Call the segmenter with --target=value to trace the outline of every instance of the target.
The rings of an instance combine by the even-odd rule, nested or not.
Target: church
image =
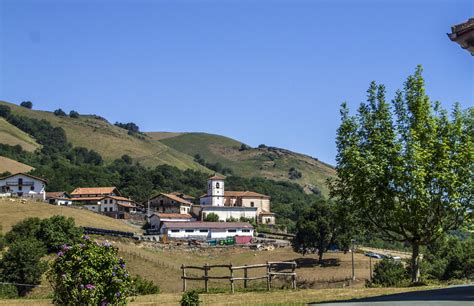
[[[194,211],[194,213],[199,214],[201,219],[205,218],[207,214],[213,213],[219,216],[220,221],[224,221],[228,219],[253,218],[259,223],[264,224],[275,224],[275,215],[271,213],[269,196],[250,191],[225,191],[225,177],[214,175],[208,179],[207,194],[200,197],[200,205],[196,207],[199,211]]]

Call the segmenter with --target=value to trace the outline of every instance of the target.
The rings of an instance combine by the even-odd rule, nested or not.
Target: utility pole
[[[352,280],[355,281],[355,272],[354,255],[354,245],[356,240],[355,239],[351,239],[351,249],[352,265]]]

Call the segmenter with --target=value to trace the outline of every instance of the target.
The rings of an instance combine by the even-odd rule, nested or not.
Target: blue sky
[[[51,110],[59,108],[104,116],[110,121],[135,122],[145,131],[199,131],[229,136],[255,146],[262,143],[302,152],[334,164],[335,156],[335,135],[339,122],[339,105],[346,100],[353,110],[365,97],[365,92],[371,79],[386,84],[389,98],[418,64],[424,65],[428,94],[448,107],[457,101],[465,107],[474,105],[474,58],[446,37],[452,26],[474,16],[473,1],[251,1],[146,1],[142,0],[128,1],[48,1],[0,0],[0,99],[16,103],[31,99],[36,109]]]

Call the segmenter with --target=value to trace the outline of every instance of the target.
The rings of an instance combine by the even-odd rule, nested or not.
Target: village
[[[225,191],[225,176],[213,175],[208,178],[207,192],[198,199],[184,194],[178,191],[170,193],[160,193],[153,196],[144,202],[138,203],[132,199],[123,197],[117,187],[78,187],[70,193],[63,191],[46,192],[47,180],[24,173],[16,173],[0,179],[0,197],[7,198],[31,199],[48,203],[52,205],[72,207],[80,209],[84,209],[116,219],[132,220],[139,224],[147,224],[146,234],[153,235],[153,240],[166,241],[176,239],[187,240],[191,239],[218,244],[227,244],[230,238],[233,244],[249,244],[256,234],[254,225],[264,224],[268,229],[275,225],[275,215],[271,211],[271,202],[269,196],[250,191]]]

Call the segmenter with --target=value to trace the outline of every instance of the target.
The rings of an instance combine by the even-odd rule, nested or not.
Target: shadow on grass
[[[297,267],[302,268],[308,268],[320,266],[323,267],[330,267],[339,266],[340,264],[340,260],[335,258],[333,258],[323,259],[321,263],[319,263],[318,259],[312,258],[297,258],[293,260],[297,263]]]
[[[474,301],[474,286],[456,286],[447,288],[435,289],[416,291],[401,293],[385,295],[358,299],[340,300],[312,303],[310,304],[328,304],[333,303],[337,304],[342,303],[360,303],[364,305],[371,302],[385,302],[408,301]]]

